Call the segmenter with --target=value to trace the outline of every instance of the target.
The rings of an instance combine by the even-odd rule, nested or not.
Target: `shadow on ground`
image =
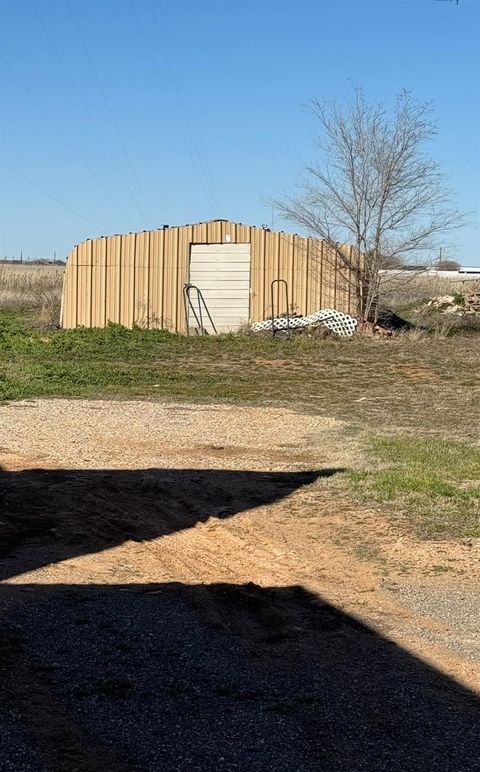
[[[93,770],[279,770],[403,770],[477,770],[480,736],[478,704],[473,695],[364,625],[300,587],[261,588],[254,585],[187,586],[170,584],[139,586],[3,586],[11,603],[7,624],[2,627],[0,692],[6,709],[0,751],[6,769]]]
[[[27,772],[167,771],[226,770],[273,772],[367,770],[371,772],[420,770],[477,771],[480,742],[480,704],[473,694],[359,621],[303,588],[223,584],[189,586],[176,583],[140,585],[42,585],[10,583],[1,585],[0,666],[0,769]],[[128,539],[150,539],[188,527],[208,517],[229,517],[247,508],[273,502],[331,470],[293,474],[183,470],[148,470],[132,472],[69,471],[1,473],[1,524],[8,538],[1,545],[6,577],[46,563],[100,550]]]
[[[330,477],[342,469],[324,469],[291,473],[192,469],[152,469],[137,470],[48,470],[0,471],[0,507],[1,529],[0,552],[0,579],[73,557],[102,551],[129,540],[146,541],[189,528],[212,517],[224,519],[252,508],[273,503],[321,477]]]

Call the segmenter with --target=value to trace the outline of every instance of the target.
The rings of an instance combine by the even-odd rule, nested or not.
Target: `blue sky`
[[[458,236],[458,258],[465,264],[480,263],[480,108],[480,0],[460,0],[458,7],[447,0],[69,0],[0,0],[0,165],[1,187],[0,255],[65,256],[74,244],[86,238],[221,217],[249,223],[286,227],[265,203],[271,195],[292,191],[304,164],[315,156],[315,120],[301,106],[310,99],[346,95],[354,83],[363,86],[370,99],[391,104],[399,89],[410,88],[419,99],[432,100],[440,132],[430,151],[444,166],[462,209],[475,213]]]

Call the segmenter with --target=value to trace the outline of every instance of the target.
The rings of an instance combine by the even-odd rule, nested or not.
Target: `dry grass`
[[[480,421],[480,336],[403,336],[393,339],[359,338],[348,341],[299,337],[288,340],[244,335],[190,338],[157,330],[127,329],[112,325],[104,329],[55,330],[47,331],[27,325],[23,318],[0,313],[0,401],[50,396],[159,399],[189,403],[240,403],[280,408],[272,427],[284,447],[284,457],[294,464],[299,460],[298,451],[288,445],[281,408],[294,409],[300,422],[305,415],[318,417],[318,426],[304,433],[302,453],[315,435],[325,444],[324,420],[333,418],[347,421],[344,443],[359,446],[359,457],[349,462],[353,473],[345,491],[367,501],[379,501],[396,517],[406,517],[423,536],[478,536],[479,532],[480,482],[478,428]],[[331,442],[324,445],[324,466],[332,466]],[[364,437],[375,431],[372,457]]]
[[[27,324],[23,318],[0,313],[0,399],[18,399],[43,396],[159,397],[198,402],[240,402],[274,405],[290,403],[300,410],[341,418],[360,426],[381,430],[399,428],[430,434],[434,432],[461,440],[470,438],[477,443],[480,399],[480,336],[401,336],[395,339],[359,338],[346,341],[300,337],[289,340],[258,336],[229,336],[190,338],[157,330],[126,329],[113,325],[103,329],[54,330],[48,334]]]
[[[476,282],[473,278],[461,279],[456,276],[449,278],[425,274],[415,274],[410,275],[392,276],[383,276],[380,288],[380,296],[381,304],[394,310],[406,308],[427,299],[444,295],[452,295],[468,291],[469,286]]]
[[[39,321],[47,325],[55,325],[59,322],[64,270],[64,266],[18,264],[0,264],[0,310],[28,312]]]

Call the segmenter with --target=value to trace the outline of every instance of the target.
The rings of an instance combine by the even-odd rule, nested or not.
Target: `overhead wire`
[[[193,136],[192,142],[198,149],[198,153],[201,162],[204,167],[216,200],[215,185],[209,164],[207,154],[205,153],[200,133],[196,128],[194,122],[194,111],[185,86],[179,74],[177,78],[174,65],[168,51],[163,34],[156,15],[157,11],[161,14],[164,28],[171,41],[165,9],[161,4],[154,4],[152,0],[148,0],[151,14],[164,52],[165,58],[170,69],[171,77],[179,95],[179,100],[184,111],[186,121]],[[293,168],[293,164],[291,150],[287,143],[285,136],[280,126],[276,126],[276,132],[282,142],[284,152],[282,157]],[[256,125],[258,131],[262,133],[268,144],[271,138],[265,129],[262,121],[259,122],[253,112],[249,102],[247,100],[246,107],[253,121],[252,125]],[[273,226],[273,212],[272,214],[272,228]],[[195,141],[195,134],[198,135]]]
[[[195,125],[194,112],[188,93],[180,74],[177,77],[178,68],[175,68],[172,58],[169,53],[162,30],[157,17],[157,11],[161,16],[164,29],[171,42],[171,36],[164,7],[160,4],[155,4],[151,0],[147,0],[157,33],[164,53],[165,59],[169,68],[172,81],[177,91],[179,100],[185,116],[185,120],[192,135],[192,143],[197,151],[200,162],[205,169],[206,176],[213,192],[213,196],[216,202],[217,211],[220,211],[216,194],[215,185],[209,164],[207,155],[204,149],[200,133]],[[291,150],[286,141],[284,133],[277,126],[276,130],[283,145],[284,157],[293,170],[293,164]],[[257,127],[269,144],[270,138],[262,123],[257,121]],[[255,117],[249,102],[247,102],[246,107],[255,124]],[[274,218],[272,213],[272,228]]]
[[[40,111],[53,126],[90,174],[95,179],[97,183],[122,213],[122,214],[127,215],[122,206],[85,159],[79,150],[69,138],[58,123],[41,103],[34,93],[2,51],[0,51],[0,57],[4,62],[37,106]]]
[[[62,53],[50,32],[47,25],[38,8],[34,0],[29,0],[35,15],[51,47],[58,59],[86,115],[90,121],[103,146],[113,162],[115,168],[118,165],[109,144],[99,126],[86,100],[83,96],[72,74]],[[117,171],[140,213],[141,218],[144,224],[148,218],[145,213],[128,181],[125,177],[120,168]],[[131,215],[127,215],[131,221]]]
[[[173,60],[169,53],[161,27],[158,22],[154,6],[150,0],[149,5],[150,11],[163,51],[166,63],[169,68],[172,82],[176,90],[180,107],[183,112],[187,128],[191,135],[191,141],[203,171],[218,213],[220,210],[214,181],[207,155],[204,149],[200,133],[198,129],[195,125],[193,116],[194,112],[186,89],[180,75],[177,76]],[[162,16],[164,29],[169,33],[167,21],[164,10],[160,5],[159,8]]]
[[[179,133],[185,146],[193,167],[201,185],[214,217],[217,215],[218,210],[215,198],[210,189],[204,172],[198,162],[192,149],[191,143],[186,135],[174,103],[163,76],[158,62],[146,33],[140,17],[134,0],[129,0],[132,10],[153,64],[154,70],[161,86],[165,94],[171,110],[178,126]]]
[[[101,81],[99,74],[89,50],[86,41],[72,7],[70,0],[65,1],[74,24],[75,29],[95,78],[98,89],[101,95],[113,126],[121,145],[123,152],[137,185],[143,199],[149,212],[154,227],[157,227],[157,219],[151,207],[150,203],[146,194],[140,177],[133,161],[126,142],[109,99]],[[134,197],[137,207],[139,206],[136,197]]]
[[[81,219],[97,228],[101,233],[106,231],[98,223],[85,216],[65,201],[41,186],[7,162],[0,160],[0,164],[13,173],[28,183],[42,193],[46,195],[63,207],[71,212]]]

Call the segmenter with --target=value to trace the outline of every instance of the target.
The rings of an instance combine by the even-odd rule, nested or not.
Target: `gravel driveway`
[[[0,409],[0,526],[3,532],[0,547],[0,705],[3,731],[0,735],[0,771],[199,770],[283,771],[300,770],[480,770],[480,707],[472,687],[478,667],[476,640],[477,595],[471,586],[451,587],[443,576],[437,587],[417,576],[391,590],[385,587],[381,568],[338,543],[338,533],[359,514],[331,488],[331,480],[353,461],[357,448],[341,422],[278,409],[55,400],[15,403]],[[361,526],[375,538],[375,522],[366,510]]]

